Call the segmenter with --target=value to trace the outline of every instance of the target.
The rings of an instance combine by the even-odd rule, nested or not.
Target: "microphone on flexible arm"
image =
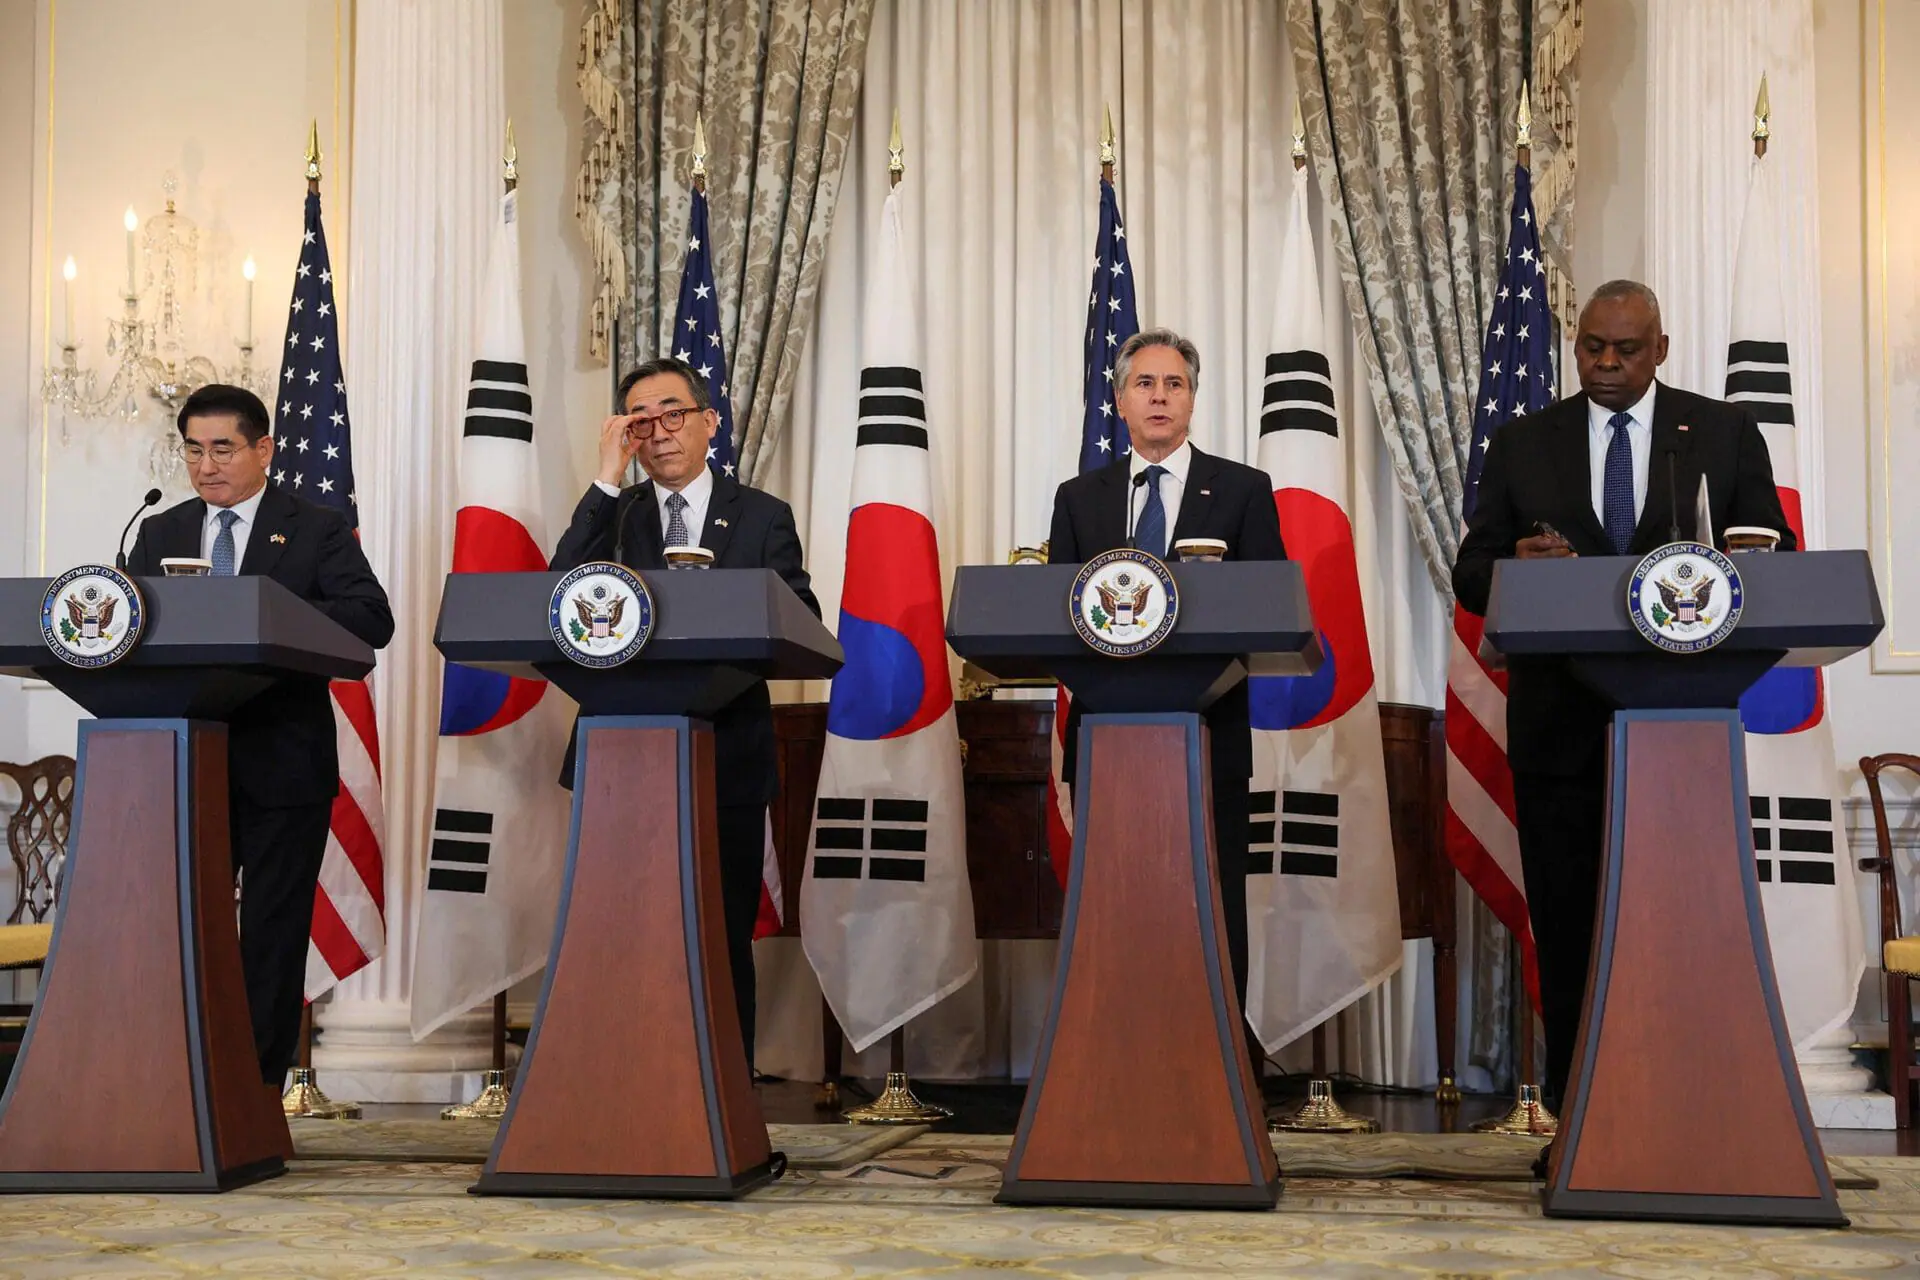
[[[1133,496],[1130,492],[1128,499],[1128,513],[1126,543],[1129,549],[1137,549],[1135,545],[1135,527],[1137,519],[1137,513],[1134,508]],[[1132,490],[1138,491],[1144,488],[1147,478],[1144,469],[1141,473],[1134,475],[1130,483]]]
[[[1670,511],[1669,542],[1680,542],[1680,529],[1678,517],[1676,474],[1678,448],[1669,444],[1664,450],[1667,462]]]
[[[128,535],[145,512],[154,506],[161,500],[162,492],[159,488],[152,488],[144,496],[140,505],[135,511],[123,529],[116,558],[116,568],[122,572],[126,571],[128,559],[126,544]]]

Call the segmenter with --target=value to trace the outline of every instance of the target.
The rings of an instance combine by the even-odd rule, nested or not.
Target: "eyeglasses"
[[[681,429],[689,415],[701,414],[706,411],[693,407],[666,409],[657,415],[632,417],[625,429],[630,438],[643,441],[651,438],[659,428],[670,433],[676,433]]]
[[[223,441],[215,444],[209,448],[196,442],[183,442],[177,445],[175,451],[189,466],[196,466],[209,455],[217,466],[225,466],[237,455],[256,446],[250,445],[237,446]]]

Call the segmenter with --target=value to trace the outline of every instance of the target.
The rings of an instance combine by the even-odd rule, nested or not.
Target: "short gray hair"
[[[1582,309],[1582,313],[1596,302],[1632,297],[1643,301],[1652,311],[1656,324],[1656,329],[1660,328],[1660,304],[1655,292],[1646,284],[1633,280],[1621,278],[1608,281],[1595,289]]]
[[[1173,349],[1181,355],[1186,365],[1190,392],[1197,394],[1200,363],[1197,349],[1191,341],[1163,326],[1139,331],[1121,345],[1116,359],[1114,387],[1121,388],[1128,383],[1133,356],[1147,347],[1164,347]]]

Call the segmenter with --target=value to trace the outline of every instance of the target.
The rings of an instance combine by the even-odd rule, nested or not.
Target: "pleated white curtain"
[[[1818,242],[1818,173],[1814,73],[1814,33],[1811,0],[1650,0],[1647,27],[1648,63],[1646,213],[1648,282],[1660,299],[1671,350],[1660,376],[1674,385],[1718,398],[1723,394],[1735,255],[1751,169],[1753,110],[1762,74],[1767,75],[1772,108],[1767,162],[1776,188],[1783,289],[1795,402],[1800,487],[1809,545],[1821,548],[1825,543],[1820,272]]]
[[[415,920],[432,812],[441,666],[431,641],[443,577],[450,564],[462,405],[472,353],[471,333],[492,218],[500,195],[504,118],[501,0],[388,0],[359,8],[355,27],[354,174],[343,340],[363,545],[392,602],[397,630],[374,675],[386,805],[385,880],[388,944],[384,958],[342,984],[320,1020],[330,1030],[316,1064],[344,1068],[457,1070],[485,1065],[485,1021],[467,1038],[478,1059],[454,1061],[445,1047],[460,1027],[414,1050],[408,1023]]]
[[[1086,304],[1097,223],[1098,133],[1103,102],[1111,102],[1118,139],[1118,180],[1143,325],[1169,325],[1197,342],[1202,361],[1193,436],[1198,447],[1241,461],[1250,457],[1277,275],[1277,235],[1287,189],[1294,71],[1277,5],[1257,0],[1174,6],[1131,0],[880,0],[873,19],[863,99],[822,282],[817,323],[787,436],[760,481],[793,502],[826,618],[836,620],[842,580],[865,277],[886,182],[886,139],[897,106],[905,148],[906,248],[921,308],[941,550],[947,565],[1002,562],[1015,545],[1036,545],[1046,536],[1054,491],[1077,467]],[[1351,459],[1356,536],[1381,700],[1442,705],[1447,616],[1416,551],[1386,459],[1331,255],[1319,253],[1335,383]],[[909,1028],[909,1067],[924,1076],[1026,1075],[1052,969],[1052,943],[988,945],[981,980]],[[1430,944],[1410,944],[1403,972],[1346,1016],[1346,1068],[1374,1079],[1416,1084],[1433,1079]],[[774,1074],[808,1076],[820,1067],[818,996],[794,943],[761,942],[762,1011],[758,1066]],[[883,1045],[848,1066],[868,1075],[885,1068]]]

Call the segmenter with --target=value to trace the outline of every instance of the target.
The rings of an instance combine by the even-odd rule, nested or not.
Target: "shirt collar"
[[[679,492],[686,500],[690,508],[701,506],[709,501],[713,486],[713,472],[710,467],[702,466],[696,476],[681,489],[675,490],[661,482],[655,481],[656,489],[663,492],[660,500],[664,505],[664,493]]]
[[[263,484],[261,488],[248,498],[225,508],[208,504],[207,521],[209,525],[216,522],[218,513],[223,510],[232,510],[238,515],[238,524],[250,526],[254,523],[257,512],[265,494],[267,486]]]
[[[1183,441],[1175,450],[1159,463],[1174,479],[1184,486],[1190,469],[1193,451],[1190,439]],[[1136,452],[1130,452],[1129,479],[1143,473],[1150,463]]]
[[[1640,400],[1626,410],[1632,420],[1631,426],[1644,430],[1650,429],[1653,420],[1655,396],[1658,386],[1657,380],[1650,385]],[[1608,409],[1589,398],[1589,420],[1590,430],[1597,434],[1605,432],[1615,411]]]

